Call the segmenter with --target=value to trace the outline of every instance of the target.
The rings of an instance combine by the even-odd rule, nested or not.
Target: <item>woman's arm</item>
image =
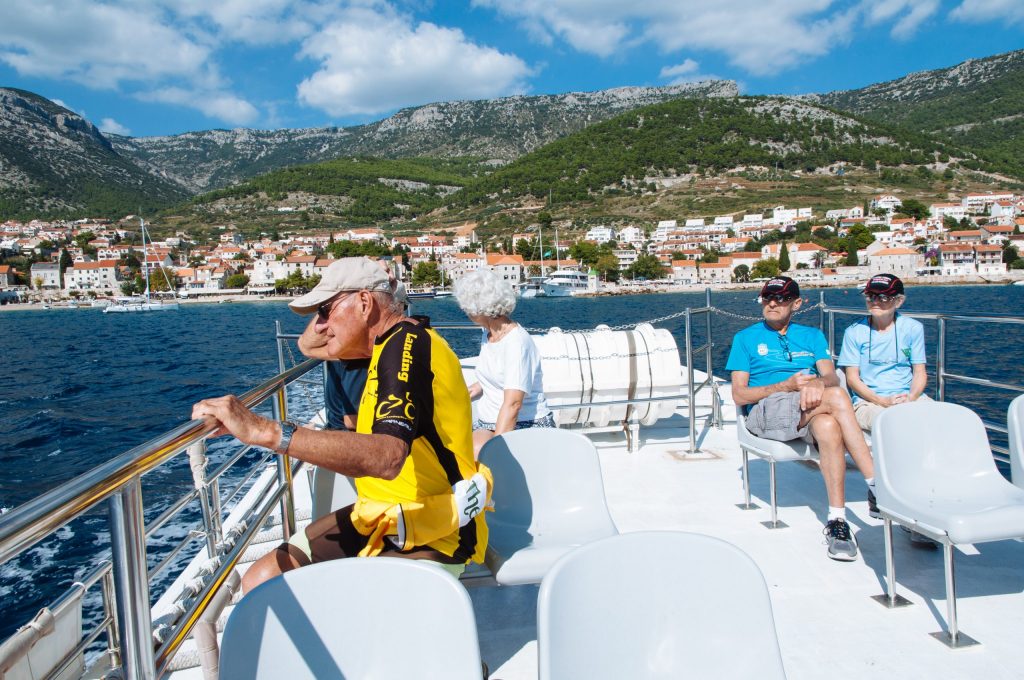
[[[908,396],[908,401],[915,401],[923,394],[927,386],[927,373],[925,364],[913,364],[913,374],[910,392]]]
[[[474,400],[478,398],[482,395],[482,387],[478,381],[468,386],[469,395],[471,400]]]
[[[859,374],[859,367],[850,365],[845,367],[845,371],[848,387],[861,398],[869,402],[885,407],[893,405],[892,398],[879,396],[875,393],[864,383]]]
[[[522,406],[526,393],[517,389],[505,389],[503,392],[503,402],[499,412],[494,432],[497,435],[514,430],[519,412]]]

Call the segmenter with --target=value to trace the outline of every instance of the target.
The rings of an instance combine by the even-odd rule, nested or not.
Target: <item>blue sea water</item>
[[[0,337],[4,338],[3,363],[7,377],[0,395],[0,508],[9,509],[188,419],[192,403],[205,397],[244,391],[278,372],[273,322],[280,319],[286,332],[301,332],[303,321],[278,300],[225,305],[207,304],[183,305],[178,312],[131,315],[105,315],[96,309],[0,312]],[[0,639],[5,637],[103,557],[109,546],[105,505],[62,529],[57,538],[45,541],[0,569]],[[513,316],[525,327],[576,329],[641,322],[705,304],[703,293],[521,300]],[[1024,382],[1024,327],[974,325],[964,322],[949,322],[949,370],[1016,383]],[[922,287],[909,289],[905,310],[956,313],[1024,314],[1024,286],[974,286],[970,287]],[[152,472],[143,479],[148,519],[192,487],[187,460],[183,459]],[[947,398],[970,405],[990,421],[1004,420],[1010,393],[950,385]],[[718,314],[714,318],[715,372],[722,377],[731,335],[751,322]],[[418,300],[414,312],[430,316],[436,323],[467,321],[453,299]],[[755,291],[713,293],[712,304],[736,314],[758,315]],[[479,340],[479,332],[444,331],[459,356],[474,354]],[[179,523],[154,537],[149,548],[155,556],[184,537],[188,526]],[[864,302],[854,289],[829,289],[824,295],[831,305],[860,308]],[[934,366],[936,344],[935,323],[925,323],[930,366]],[[683,319],[677,318],[657,325],[671,330],[682,347]],[[694,343],[704,342],[703,321],[695,326]],[[812,311],[800,320],[817,326],[818,311]],[[839,318],[836,343],[850,318]],[[817,301],[819,293],[810,290],[811,303]]]

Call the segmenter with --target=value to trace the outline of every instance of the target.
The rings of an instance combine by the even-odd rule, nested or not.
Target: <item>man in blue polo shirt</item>
[[[840,386],[825,337],[818,329],[790,322],[802,304],[797,283],[789,277],[779,276],[766,282],[760,293],[763,320],[735,334],[726,368],[731,371],[732,393],[736,405],[744,410],[748,430],[756,436],[781,441],[803,439],[816,444],[820,455],[819,465],[825,482],[829,505],[828,519],[825,529],[829,558],[844,561],[856,560],[857,545],[845,517],[845,452],[849,451],[868,484],[869,509],[875,513],[873,490],[873,462],[847,393]]]

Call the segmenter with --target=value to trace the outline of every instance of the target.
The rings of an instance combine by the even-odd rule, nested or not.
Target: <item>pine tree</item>
[[[65,272],[73,263],[73,261],[70,255],[66,249],[62,249],[59,261],[59,272],[60,284],[63,289]]]
[[[847,243],[847,248],[848,254],[845,263],[848,266],[859,266],[859,261],[857,249],[857,243],[851,238]]]
[[[779,267],[780,271],[784,272],[790,270],[790,260],[787,241],[783,240],[780,244]]]

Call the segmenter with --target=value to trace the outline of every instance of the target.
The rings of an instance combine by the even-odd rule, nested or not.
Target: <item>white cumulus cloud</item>
[[[691,58],[687,58],[681,63],[671,66],[665,66],[660,70],[659,77],[668,80],[668,85],[676,85],[701,81],[706,80],[720,80],[721,77],[713,74],[701,73],[699,63]]]
[[[964,0],[950,13],[950,17],[956,20],[965,22],[980,23],[991,21],[1004,21],[1011,24],[1024,23],[1024,3],[1019,0]]]
[[[280,44],[303,38],[314,31],[316,22],[333,11],[331,3],[322,3],[300,0],[160,0],[169,11],[184,19],[196,20],[216,34],[219,40],[227,39],[255,45]]]
[[[473,42],[459,29],[442,27],[428,22],[415,23],[411,18],[382,6],[377,8],[353,7],[304,41],[300,55],[320,62],[319,70],[298,84],[298,98],[302,103],[336,116],[377,114],[405,106],[440,100],[487,98],[521,92],[526,89],[525,79],[533,72],[519,57]]]
[[[107,117],[102,119],[100,125],[98,126],[101,132],[127,136],[131,135],[131,130],[118,122],[112,118]]]
[[[135,3],[123,6],[74,0],[5,0],[0,5],[0,59],[23,75],[67,79],[98,89],[114,88],[127,81],[144,81],[173,76],[187,76],[201,70],[210,57],[210,50],[164,22],[160,13],[147,6]]]
[[[166,87],[140,93],[136,96],[142,100],[181,105],[193,108],[212,118],[218,119],[233,125],[246,125],[255,122],[259,116],[259,111],[247,101],[228,93],[197,91],[179,87]]]
[[[259,116],[254,106],[228,91],[230,86],[220,74],[216,58],[217,41],[214,35],[199,26],[190,26],[156,3],[121,0],[100,3],[87,0],[4,0],[0,5],[0,60],[23,75],[76,82],[93,89],[121,91],[138,98],[177,104],[198,110],[213,118],[234,124],[252,122]],[[189,92],[188,96],[161,96],[167,92]]]
[[[871,26],[884,25],[891,26],[890,33],[894,38],[905,39],[912,37],[921,23],[935,14],[939,7],[939,0],[867,0],[864,4],[866,25]]]
[[[644,49],[649,44],[665,54],[686,50],[705,50],[726,55],[730,62],[755,75],[774,74],[826,53],[837,44],[845,43],[864,25],[876,25],[883,20],[892,25],[891,32],[895,37],[906,37],[937,10],[938,0],[859,0],[855,2],[831,0],[659,0],[633,3],[611,0],[471,0],[475,6],[492,8],[500,14],[519,20],[530,35],[550,42],[562,40],[577,51],[607,57],[629,49]]]

